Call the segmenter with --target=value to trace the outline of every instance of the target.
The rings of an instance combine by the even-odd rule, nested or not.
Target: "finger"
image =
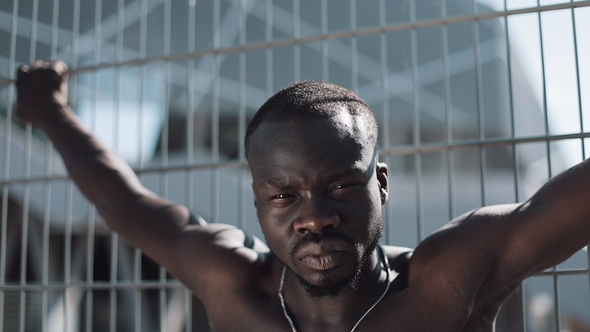
[[[17,73],[17,81],[19,81],[25,78],[28,73],[29,69],[30,68],[26,65],[22,65],[18,68]]]
[[[45,67],[45,61],[41,60],[37,60],[32,67],[36,69],[39,68]]]
[[[56,72],[58,75],[62,76],[67,73],[67,69],[69,68],[67,66],[63,61],[59,60],[58,60],[53,63],[53,68]]]
[[[28,73],[29,69],[30,68],[26,65],[23,65],[19,66],[19,67],[17,71],[17,76],[19,75],[23,75]]]

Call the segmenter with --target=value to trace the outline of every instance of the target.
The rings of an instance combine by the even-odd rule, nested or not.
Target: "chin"
[[[310,297],[329,297],[342,295],[352,290],[356,289],[356,286],[360,277],[361,268],[357,268],[353,274],[345,278],[338,279],[328,275],[324,274],[321,276],[318,284],[314,284],[304,279],[301,275],[295,274],[300,284],[305,290]]]
[[[300,284],[305,290],[310,297],[323,297],[340,296],[350,291],[355,290],[362,273],[364,267],[373,253],[377,244],[378,243],[372,243],[364,254],[356,263],[351,273],[344,276],[338,276],[335,272],[330,270],[321,272],[317,282],[311,282],[307,280],[302,276],[292,271],[298,280]]]

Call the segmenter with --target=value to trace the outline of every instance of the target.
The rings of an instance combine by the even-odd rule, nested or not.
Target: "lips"
[[[348,250],[346,242],[340,239],[325,239],[318,242],[309,242],[303,245],[297,253],[296,255],[296,259],[304,263],[311,268],[317,270],[326,270],[334,268],[341,264],[344,259],[344,257]]]
[[[312,268],[318,270],[328,270],[334,268],[339,265],[343,260],[344,256],[346,252],[342,251],[338,251],[320,255],[310,255],[304,257],[300,260]]]

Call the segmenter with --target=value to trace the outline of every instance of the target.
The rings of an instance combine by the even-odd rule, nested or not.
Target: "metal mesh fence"
[[[270,95],[291,82],[304,79],[326,80],[354,90],[370,105],[379,120],[381,156],[390,166],[391,198],[388,204],[384,243],[415,247],[419,241],[461,213],[488,204],[511,203],[528,199],[548,178],[586,158],[590,79],[590,41],[590,1],[526,0],[346,0],[174,0],[8,0],[0,2],[0,137],[1,144],[0,329],[6,331],[201,331],[209,329],[201,303],[164,270],[108,231],[96,211],[83,198],[66,175],[63,164],[42,132],[18,121],[14,114],[15,89],[13,83],[16,66],[40,59],[63,59],[70,66],[70,104],[82,121],[132,165],[147,188],[186,206],[210,222],[232,223],[262,238],[252,203],[251,180],[242,143],[247,122]],[[497,331],[586,331],[590,323],[590,257],[584,249],[562,264],[527,280],[505,306],[498,320]]]

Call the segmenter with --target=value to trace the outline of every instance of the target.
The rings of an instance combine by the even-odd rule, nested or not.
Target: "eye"
[[[295,197],[295,196],[287,194],[281,194],[271,197],[271,199],[286,199]]]
[[[358,184],[354,183],[346,183],[342,184],[339,184],[333,187],[332,186],[331,192],[336,194],[345,193],[351,190],[352,190],[358,186]]]
[[[282,205],[297,201],[299,198],[298,196],[291,194],[277,194],[279,195],[270,196],[268,200],[273,203],[276,204]]]

